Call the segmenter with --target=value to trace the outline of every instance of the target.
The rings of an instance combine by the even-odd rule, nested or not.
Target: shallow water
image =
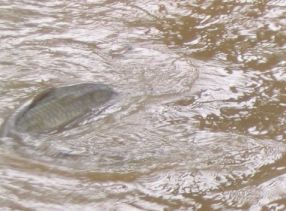
[[[34,137],[27,136],[22,140],[2,137],[0,148],[0,210],[208,210],[286,210],[285,112],[286,86],[285,61],[286,27],[286,4],[282,1],[202,1],[50,1],[0,1],[0,123],[12,113],[19,105],[47,88],[89,81],[107,84],[121,94],[115,103],[99,115],[92,115],[79,124],[56,133],[44,134]]]

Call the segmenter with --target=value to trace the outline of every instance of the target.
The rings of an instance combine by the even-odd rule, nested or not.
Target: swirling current
[[[286,2],[277,0],[195,0],[187,1],[135,0],[119,1],[99,0],[71,1],[0,0],[0,125],[23,103],[49,88],[89,82],[105,84],[120,94],[115,103],[99,114],[92,114],[75,125],[60,131],[23,137],[22,141],[12,137],[2,137],[0,141],[0,210],[129,210],[135,211],[204,210],[286,210],[286,204],[286,111],[286,54]]]

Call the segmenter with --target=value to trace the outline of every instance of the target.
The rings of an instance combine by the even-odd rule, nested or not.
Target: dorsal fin
[[[55,88],[53,87],[49,88],[48,89],[43,91],[35,96],[32,100],[30,106],[29,104],[29,108],[32,108],[35,104],[40,102],[42,100],[48,96],[53,92],[55,91]]]

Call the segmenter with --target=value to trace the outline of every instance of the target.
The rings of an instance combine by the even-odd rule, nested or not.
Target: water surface
[[[282,1],[239,1],[235,0],[195,1],[53,1],[0,1],[0,124],[22,103],[48,88],[90,81],[109,85],[120,94],[119,100],[102,113],[86,119],[75,127],[69,127],[60,132],[25,138],[21,141],[10,138],[2,138],[0,148],[0,205],[3,210],[186,210],[286,210],[285,118],[286,83],[285,66],[286,22],[286,4]]]

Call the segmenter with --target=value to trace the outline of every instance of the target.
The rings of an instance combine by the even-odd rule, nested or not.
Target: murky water
[[[0,121],[4,121],[21,103],[47,88],[89,81],[104,83],[114,88],[120,95],[116,103],[99,115],[95,115],[83,121],[78,125],[59,132],[26,138],[22,141],[9,138],[2,138],[0,148],[0,205],[2,210],[172,210],[286,210],[286,114],[285,110],[286,104],[286,2],[277,0],[269,1],[241,0],[187,1],[50,1],[0,0]]]

